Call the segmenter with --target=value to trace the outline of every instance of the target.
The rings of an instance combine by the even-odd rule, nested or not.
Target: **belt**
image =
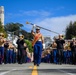
[[[4,47],[5,46],[0,46],[0,47]]]

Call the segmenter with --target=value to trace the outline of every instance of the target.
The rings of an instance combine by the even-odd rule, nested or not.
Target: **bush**
[[[25,40],[26,45],[27,44],[29,51],[29,52],[33,52],[32,44],[31,41],[27,40]]]

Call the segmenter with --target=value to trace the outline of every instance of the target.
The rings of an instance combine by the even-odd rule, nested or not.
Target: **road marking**
[[[12,71],[16,70],[17,69],[12,69],[12,70],[4,72],[1,72],[0,75],[4,75]]]
[[[11,71],[8,71],[0,73],[0,75],[4,75],[10,72]]]
[[[32,73],[32,75],[38,75],[37,66],[34,66]]]
[[[58,70],[69,75],[76,75],[76,74],[71,73],[67,73],[69,72],[62,70]]]
[[[33,69],[33,67],[31,66],[28,67],[31,69]]]

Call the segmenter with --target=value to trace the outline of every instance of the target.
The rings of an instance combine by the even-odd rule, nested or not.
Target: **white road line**
[[[12,69],[12,70],[4,72],[1,72],[0,75],[4,75],[12,71],[16,70],[17,69]]]
[[[60,71],[69,75],[76,75],[76,74],[70,73],[69,73],[66,71],[57,69]]]
[[[11,71],[6,71],[8,72],[4,72],[0,73],[0,75],[4,75],[10,72]]]

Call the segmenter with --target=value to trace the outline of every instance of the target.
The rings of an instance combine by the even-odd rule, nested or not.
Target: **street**
[[[22,65],[15,63],[17,64],[5,64],[7,65],[4,64],[0,65],[0,75],[76,75],[76,65],[68,65],[64,64],[60,65],[52,64],[48,63],[50,64],[46,63],[41,63],[39,67],[33,65],[33,63],[29,63],[23,64]]]

